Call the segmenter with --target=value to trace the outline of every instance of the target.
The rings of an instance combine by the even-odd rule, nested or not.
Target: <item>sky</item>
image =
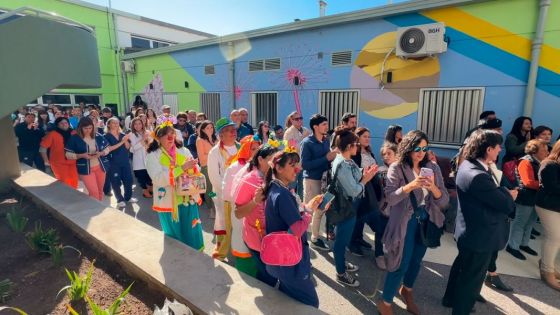
[[[318,0],[182,0],[84,0],[84,1],[108,7],[110,1],[112,8],[205,32],[217,35],[224,35],[292,22],[296,19],[304,20],[319,17],[319,11]],[[390,0],[327,0],[326,15],[330,15],[386,5]],[[393,3],[403,2],[407,0],[392,0]]]

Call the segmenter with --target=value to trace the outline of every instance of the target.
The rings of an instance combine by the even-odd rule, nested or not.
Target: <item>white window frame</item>
[[[259,121],[257,121],[257,117],[256,108],[255,109],[256,104],[253,101],[253,95],[256,94],[276,94],[276,109],[275,113],[276,121],[274,122],[270,122],[269,120],[269,124],[271,124],[271,129],[274,124],[274,123],[278,124],[278,108],[280,103],[279,98],[280,95],[278,91],[255,91],[257,92],[252,92],[250,93],[251,105],[251,118],[252,124],[254,128],[258,128],[258,125]]]
[[[322,98],[321,96],[323,92],[357,92],[357,100],[356,109],[355,113],[357,118],[357,121],[359,121],[360,115],[360,90],[358,89],[325,89],[323,90],[319,90],[318,92],[319,94],[317,98],[318,102],[317,109],[317,113],[321,113],[322,114],[321,108],[322,102]],[[333,129],[340,124],[340,121],[330,121],[329,119],[329,129]],[[325,117],[329,118],[329,116],[325,115]]]
[[[171,42],[169,41],[152,38],[147,37],[140,35],[134,34],[130,34],[131,40],[131,47],[133,47],[132,44],[132,38],[134,37],[140,39],[147,40],[149,41],[150,49],[153,49],[154,47],[154,41],[162,43],[167,44],[170,46],[177,44],[177,42]],[[160,48],[162,47],[157,47]]]
[[[430,146],[441,148],[455,149],[460,147],[466,132],[475,126],[484,107],[485,91],[485,87],[453,87],[449,88],[422,88],[419,92],[419,99],[417,115],[417,129],[422,130],[427,134],[430,140]],[[480,90],[478,104],[470,108],[471,114],[471,121],[461,120],[462,127],[458,136],[460,140],[456,142],[444,141],[440,141],[442,136],[437,137],[429,130],[425,130],[425,124],[423,124],[424,116],[424,93],[431,91],[455,91],[458,93],[470,90]],[[459,121],[448,121],[444,122],[445,116],[448,118],[450,110],[457,110],[454,108],[448,107],[450,108],[444,108],[442,112],[436,113],[435,121],[439,121],[441,126],[440,130],[451,130],[455,129]]]

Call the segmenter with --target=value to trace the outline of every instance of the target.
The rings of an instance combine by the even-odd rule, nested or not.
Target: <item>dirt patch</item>
[[[89,246],[77,238],[75,234],[47,212],[41,209],[27,199],[13,192],[0,195],[0,280],[8,278],[14,283],[12,293],[6,304],[21,308],[29,314],[67,314],[66,307],[70,299],[63,293],[56,297],[60,289],[70,283],[64,269],[79,271],[79,275],[85,275],[90,267],[91,262],[95,260],[95,267],[92,278],[92,282],[88,295],[93,301],[104,308],[108,307],[133,281],[134,283],[131,290],[120,310],[122,314],[153,314],[154,305],[162,306],[165,296],[155,289],[149,288],[147,284],[137,279],[133,279],[123,272],[120,266],[98,253]],[[39,220],[44,229],[53,228],[57,230],[62,244],[74,247],[82,253],[81,257],[73,249],[64,249],[64,256],[61,266],[55,266],[49,254],[40,254],[32,250],[28,245],[25,238],[25,233],[32,231]],[[6,215],[13,207],[20,209],[29,220],[23,234],[11,231],[6,219]],[[72,304],[80,314],[93,314],[85,303]]]

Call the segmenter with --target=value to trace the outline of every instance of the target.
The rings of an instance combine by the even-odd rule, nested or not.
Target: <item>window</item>
[[[145,39],[136,37],[131,37],[131,39],[132,47],[137,48],[143,48],[147,49],[151,48],[150,44],[150,40]]]
[[[204,67],[204,71],[205,75],[214,75],[215,73],[215,69],[214,65],[207,65]]]
[[[484,94],[484,88],[465,88],[461,89],[421,89],[418,112],[418,120],[417,127],[428,135],[431,143],[447,145],[461,145],[468,130],[477,124],[483,104]]]
[[[131,36],[131,44],[133,48],[148,49],[153,48],[157,48],[166,47],[171,45],[175,43],[167,42],[165,42],[157,40],[135,36]]]
[[[278,96],[276,92],[266,92],[262,93],[251,93],[252,111],[252,122],[254,127],[261,121],[268,121],[271,127],[277,124],[277,104]]]
[[[359,92],[355,90],[341,90],[337,91],[320,91],[319,100],[319,113],[327,117],[329,124],[329,129],[333,129],[338,125],[339,125],[343,115],[348,112],[358,115],[359,103]]]
[[[281,59],[279,58],[274,58],[270,59],[266,59],[256,60],[249,61],[249,71],[265,71],[280,70],[281,68]]]
[[[81,102],[83,102],[86,104],[100,104],[100,97],[97,95],[75,95],[75,103],[78,104]]]
[[[334,66],[346,65],[350,65],[352,61],[352,51],[343,51],[341,52],[333,52],[331,56],[331,65]]]
[[[71,96],[67,94],[51,94],[47,95],[43,95],[42,100],[42,104],[49,104],[47,103],[51,102],[54,104],[61,105],[68,105],[68,106],[73,104],[71,100]]]
[[[254,61],[249,61],[249,71],[263,71],[264,69],[264,61],[262,60],[252,60]]]
[[[206,114],[208,120],[215,122],[220,118],[220,93],[201,93],[200,96],[201,111]]]

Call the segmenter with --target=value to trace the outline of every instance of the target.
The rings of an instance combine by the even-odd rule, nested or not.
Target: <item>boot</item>
[[[407,290],[403,285],[399,291],[400,295],[402,296],[407,308],[406,308],[409,313],[416,315],[420,315],[420,311],[418,307],[414,302],[412,292],[411,290]]]
[[[387,305],[383,300],[379,300],[377,304],[377,309],[380,315],[393,315],[392,304],[391,305]]]
[[[151,192],[150,193],[149,189],[143,189],[143,197],[148,198],[152,198],[153,196]]]
[[[560,284],[558,280],[555,276],[555,273],[553,272],[546,272],[541,270],[541,279],[550,287],[555,290],[560,291]]]

